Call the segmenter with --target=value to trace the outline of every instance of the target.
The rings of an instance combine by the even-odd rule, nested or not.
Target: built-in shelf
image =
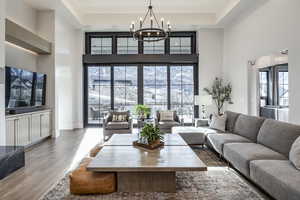
[[[28,50],[35,52],[35,53],[44,55],[47,54],[51,54],[52,50],[52,43],[42,38],[21,26],[13,22],[8,19],[6,19],[6,26],[5,28],[6,32],[5,37],[6,41],[13,44]]]

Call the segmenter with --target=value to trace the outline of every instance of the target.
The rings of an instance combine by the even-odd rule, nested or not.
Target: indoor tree
[[[232,87],[230,83],[225,84],[223,83],[223,79],[217,77],[214,81],[212,86],[210,87],[212,88],[204,88],[204,91],[208,93],[212,98],[216,105],[218,110],[218,115],[222,115],[222,109],[225,103],[228,102],[229,104],[233,104],[232,99]]]

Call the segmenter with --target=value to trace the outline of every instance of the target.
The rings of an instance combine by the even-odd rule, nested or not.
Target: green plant
[[[135,106],[135,115],[136,113],[139,117],[140,118],[144,118],[150,115],[151,113],[151,108],[148,107],[148,106],[141,104],[139,104]]]
[[[223,83],[223,79],[221,78],[216,78],[213,83],[212,87],[210,88],[204,88],[204,91],[208,93],[212,98],[216,105],[218,110],[218,114],[220,115],[222,114],[221,111],[224,105],[224,103],[228,102],[229,104],[233,104],[232,99],[231,92],[232,94],[232,87],[230,83],[228,83],[224,85]]]
[[[152,144],[154,142],[158,140],[162,141],[163,139],[163,134],[158,127],[157,127],[152,124],[146,124],[143,128],[140,133],[141,137],[142,137],[149,143],[147,144]]]

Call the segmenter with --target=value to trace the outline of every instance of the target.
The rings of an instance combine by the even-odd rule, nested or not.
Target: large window
[[[104,116],[105,113],[111,109],[111,89],[110,91],[111,85],[111,67],[107,66],[91,66],[89,67],[88,68],[88,120],[89,124],[98,124],[100,123],[100,119]]]
[[[108,37],[93,37],[95,38],[91,38],[91,54],[99,54],[97,55],[106,54],[112,54],[112,38]]]
[[[193,66],[171,66],[170,69],[170,75],[171,81],[170,85],[171,89],[171,109],[177,111],[179,115],[181,115],[183,119],[187,122],[191,123],[193,118],[194,112],[194,81],[193,79],[194,75],[193,70]]]
[[[138,98],[137,91],[138,87],[137,76],[137,66],[114,66],[114,89],[113,87],[114,95],[114,107],[119,110],[129,110],[133,112],[134,105],[138,104],[137,103]]]
[[[130,110],[133,114],[135,105],[140,104],[148,105],[152,110],[152,116],[158,110],[176,110],[185,123],[191,124],[193,118],[198,116],[198,106],[194,106],[194,95],[198,95],[198,62],[199,58],[196,52],[196,32],[172,32],[170,38],[161,41],[153,42],[145,42],[134,40],[129,32],[92,32],[86,34],[86,55],[83,56],[84,68],[84,114],[85,126],[90,125],[100,125],[106,113],[111,110]]]
[[[152,113],[154,113],[158,110],[166,110],[168,107],[168,88],[167,90],[168,84],[168,79],[167,66],[144,66],[144,71],[143,69],[144,77],[144,103],[152,108]]]

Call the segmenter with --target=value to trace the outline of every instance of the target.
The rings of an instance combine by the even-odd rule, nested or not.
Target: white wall
[[[37,72],[37,55],[21,49],[9,44],[5,44],[5,65],[7,66],[14,67],[22,69],[24,69],[35,72],[36,70]]]
[[[198,48],[199,56],[199,95],[207,95],[203,90],[203,88],[210,87],[212,83],[216,77],[222,77],[223,51],[223,29],[201,29],[197,31]],[[217,112],[216,105],[212,105],[207,107],[207,112],[210,113]],[[200,110],[201,112],[201,107]]]
[[[249,70],[248,61],[265,55],[269,55],[284,49],[290,49],[289,53],[290,89],[290,121],[296,123],[300,123],[300,95],[297,87],[300,82],[298,76],[300,74],[299,40],[299,29],[298,20],[300,17],[296,8],[300,7],[300,1],[296,0],[283,1],[281,0],[266,1],[263,5],[241,14],[241,16],[225,28],[224,35],[224,60],[223,71],[225,78],[233,83],[233,98],[234,104],[229,106],[228,109],[244,113],[255,114],[255,107],[256,99],[253,88],[254,84],[254,78],[252,70]]]
[[[33,32],[36,32],[36,23],[37,11],[33,8],[31,7],[22,0],[3,0],[1,1],[6,1],[6,17],[16,23],[24,27]]]
[[[5,48],[4,44],[5,38],[5,15],[6,17],[5,10],[5,1],[0,1],[0,72],[4,73],[5,59]],[[6,141],[5,126],[5,85],[0,83],[0,145],[5,145]],[[1,73],[0,75],[1,77]]]
[[[79,100],[82,99],[82,66],[81,62],[82,52],[82,41],[83,35],[81,31],[77,30],[62,17],[57,15],[55,19],[55,68],[56,90],[56,94],[58,98],[58,110],[58,127],[60,130],[65,129],[82,128],[82,101]]]

